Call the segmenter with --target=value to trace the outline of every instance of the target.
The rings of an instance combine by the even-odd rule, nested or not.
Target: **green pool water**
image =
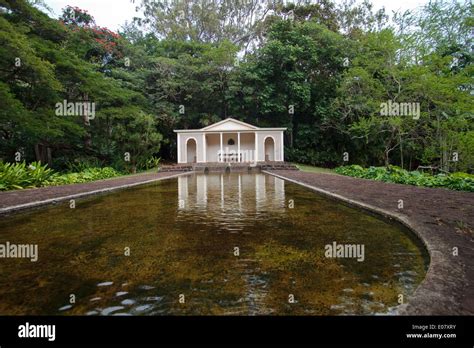
[[[425,276],[429,257],[421,244],[410,232],[373,216],[323,197],[302,187],[265,174],[241,174],[203,175],[196,174],[160,181],[149,185],[76,201],[76,206],[73,210],[68,202],[42,209],[0,218],[0,243],[38,244],[38,260],[0,257],[0,315],[308,315],[393,314],[401,294],[406,302]],[[342,258],[326,257],[327,245],[356,244],[364,247],[363,261],[349,257]]]

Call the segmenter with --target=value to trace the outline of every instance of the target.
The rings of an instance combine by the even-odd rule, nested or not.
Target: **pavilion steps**
[[[285,162],[265,162],[261,164],[261,169],[264,170],[299,170],[293,163]]]
[[[202,163],[186,164],[164,165],[160,168],[160,172],[189,172],[193,171],[199,173],[214,173],[237,172],[249,172],[254,173],[263,170],[299,170],[294,164],[286,162],[259,162],[258,164],[250,163],[228,162],[225,163],[217,162],[211,163]]]
[[[260,168],[250,163],[226,162],[228,163],[197,163],[193,165],[194,171],[198,173],[220,173],[241,172],[239,173],[246,172],[260,172]]]
[[[177,165],[162,165],[159,170],[161,172],[189,172],[193,171],[193,166],[191,165],[185,164],[187,165],[181,165],[175,164]]]

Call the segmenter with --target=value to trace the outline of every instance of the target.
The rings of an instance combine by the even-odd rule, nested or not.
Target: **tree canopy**
[[[176,161],[176,139],[172,129],[204,126],[230,116],[260,126],[289,127],[285,136],[286,160],[325,166],[336,166],[347,162],[363,165],[395,164],[407,169],[415,169],[420,165],[437,167],[444,171],[474,171],[472,6],[469,1],[461,2],[432,1],[416,12],[395,13],[390,22],[384,10],[375,11],[369,1],[335,3],[330,0],[284,2],[240,1],[164,1],[144,0],[136,3],[145,16],[125,25],[118,33],[96,25],[93,14],[76,7],[66,7],[59,19],[51,18],[31,2],[24,0],[0,0],[0,159],[13,162],[19,152],[26,161],[41,160],[61,170],[69,161],[96,161],[122,169],[134,169],[152,155]],[[78,116],[58,115],[57,104],[65,102],[93,103],[95,113]]]

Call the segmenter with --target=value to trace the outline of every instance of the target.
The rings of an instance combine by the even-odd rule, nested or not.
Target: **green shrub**
[[[295,147],[291,148],[291,147],[286,148],[285,146],[285,160],[291,162],[306,164],[313,166],[320,166],[328,168],[332,168],[338,165],[333,159],[338,157],[334,152],[330,151],[323,151],[309,148],[300,149]]]
[[[115,177],[121,175],[121,173],[110,167],[106,167],[104,168],[89,168],[84,170],[80,172],[74,173],[58,174],[52,177],[48,184],[53,186],[56,185],[63,185],[68,184],[83,183],[91,181],[100,180]]]
[[[39,162],[33,162],[27,166],[25,162],[15,163],[5,163],[0,161],[0,191],[16,189],[32,188],[45,186],[82,183],[114,177],[121,175],[121,173],[110,167],[100,168],[87,168],[79,172],[62,174],[56,173],[51,169]]]
[[[374,167],[364,168],[358,165],[336,167],[335,172],[339,174],[360,178],[376,180],[393,183],[406,184],[427,187],[442,187],[454,190],[474,192],[474,175],[463,173],[443,174],[431,175],[426,173],[422,173],[418,171],[408,171],[396,166],[382,167]]]
[[[153,156],[146,160],[146,169],[150,169],[157,168],[159,166],[161,158]]]
[[[77,158],[72,161],[67,161],[66,163],[67,171],[71,173],[80,172],[84,171],[90,168],[101,168],[104,164],[96,158],[94,157],[80,157],[78,158]]]
[[[137,169],[142,170],[147,170],[151,169],[156,168],[159,166],[161,159],[161,158],[153,156],[150,157],[145,159],[143,159],[138,161],[137,165]]]
[[[46,167],[48,165],[43,165],[39,162],[33,162],[27,166],[25,162],[13,163],[8,163],[0,162],[0,190],[6,190],[39,187],[50,178],[54,173],[52,169]]]

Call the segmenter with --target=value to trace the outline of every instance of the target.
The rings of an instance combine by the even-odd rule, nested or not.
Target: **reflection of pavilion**
[[[261,174],[248,174],[236,173],[234,174],[199,174],[183,176],[178,177],[178,206],[180,210],[207,210],[210,215],[216,209],[229,211],[240,212],[252,210],[258,212],[268,210],[275,211],[285,209],[285,191],[284,180],[269,175]]]
[[[285,219],[285,181],[271,175],[261,174],[231,173],[229,174],[197,174],[178,177],[178,220],[195,225],[197,232],[211,230],[218,233],[247,235],[261,232],[262,225],[267,226],[277,219]],[[258,314],[266,308],[265,299],[269,291],[268,274],[263,274],[261,270],[260,259],[250,252],[244,257],[235,258],[235,267],[240,271],[243,282],[242,295],[245,301],[235,301],[235,314],[246,314],[251,315]],[[238,246],[247,252],[253,248],[245,248],[250,239],[243,238],[238,243],[228,245],[230,254],[230,247]],[[272,314],[269,310],[264,314]]]

